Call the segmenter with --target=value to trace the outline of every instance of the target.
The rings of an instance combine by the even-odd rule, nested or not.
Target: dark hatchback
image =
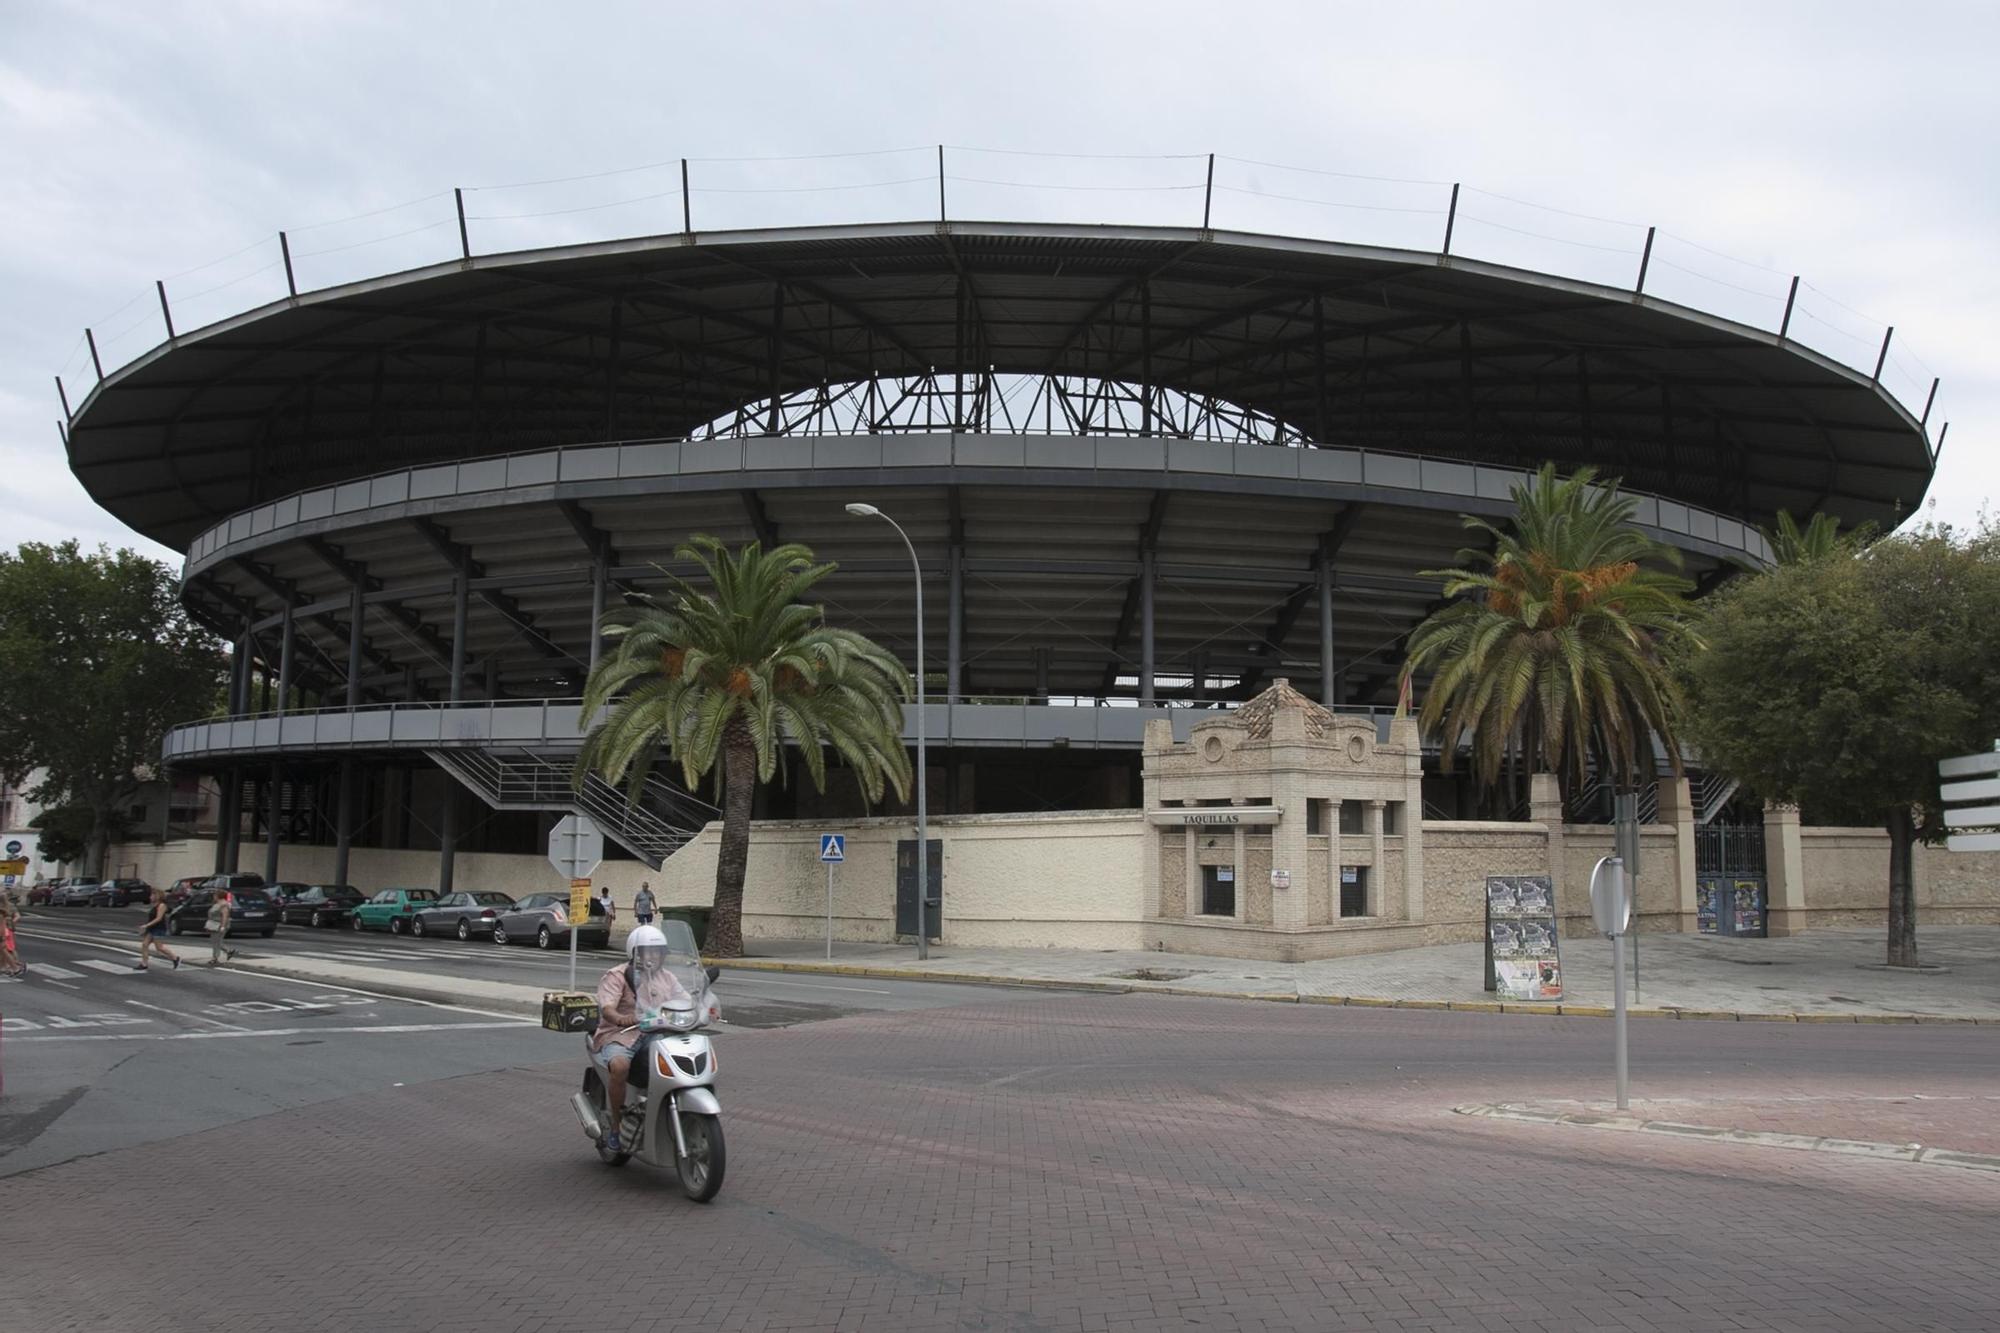
[[[232,891],[234,903],[228,931],[232,935],[256,932],[267,938],[274,936],[279,919],[277,909],[262,889],[239,888]],[[168,914],[168,927],[171,935],[206,933],[206,918],[215,890],[202,889],[194,892],[178,907]]]
[[[281,921],[288,924],[304,924],[317,927],[346,925],[354,907],[364,900],[364,895],[352,887],[344,885],[316,885],[304,887],[281,900],[279,911]]]

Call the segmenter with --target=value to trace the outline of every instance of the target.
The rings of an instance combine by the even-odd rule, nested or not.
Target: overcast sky
[[[1890,382],[1918,401],[1934,373],[1944,381],[1933,420],[1954,423],[1931,498],[1936,517],[1970,522],[1995,490],[2000,288],[1998,15],[1985,4],[1394,4],[767,4],[289,3],[14,3],[0,8],[0,502],[7,543],[68,537],[152,547],[95,506],[70,476],[56,430],[58,369],[77,400],[92,380],[80,330],[94,324],[120,363],[161,336],[152,280],[167,277],[182,330],[282,292],[274,233],[291,228],[305,287],[447,257],[456,245],[448,189],[588,176],[596,179],[469,194],[475,249],[679,229],[678,168],[622,170],[694,157],[696,226],[928,217],[935,149],[839,160],[728,162],[949,144],[955,216],[1199,222],[1199,156],[1220,153],[1216,225],[1435,247],[1448,181],[1467,183],[1455,251],[1628,283],[1646,222],[1663,233],[1648,290],[1773,327],[1790,273],[1811,284],[1794,331],[1845,361],[1871,364],[1884,320],[1897,326]],[[1145,160],[1052,159],[1015,153],[1131,154]]]

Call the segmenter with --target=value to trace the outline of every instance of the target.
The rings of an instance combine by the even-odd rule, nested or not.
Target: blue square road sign
[[[821,834],[819,860],[828,863],[844,862],[844,834]]]

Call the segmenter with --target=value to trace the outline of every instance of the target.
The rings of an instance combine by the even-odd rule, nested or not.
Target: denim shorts
[[[592,1060],[602,1068],[607,1068],[612,1060],[622,1058],[629,1062],[633,1055],[633,1045],[626,1043],[612,1042],[592,1051]]]

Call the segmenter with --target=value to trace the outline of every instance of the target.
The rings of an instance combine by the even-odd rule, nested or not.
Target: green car
[[[439,895],[433,889],[392,888],[383,890],[355,906],[352,911],[351,921],[353,930],[386,929],[393,934],[403,934],[409,930],[412,915],[418,908],[432,903]]]

